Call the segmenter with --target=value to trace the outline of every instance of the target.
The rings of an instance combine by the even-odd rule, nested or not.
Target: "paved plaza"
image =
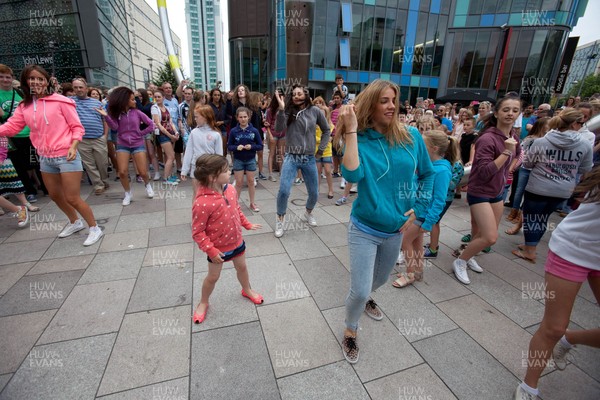
[[[260,231],[244,231],[252,287],[265,297],[264,305],[256,306],[242,296],[232,263],[226,263],[212,297],[206,321],[193,326],[191,318],[207,268],[206,256],[193,243],[190,230],[192,192],[189,180],[172,189],[155,184],[156,198],[145,199],[143,185],[133,182],[134,196],[131,206],[121,207],[122,189],[117,181],[102,196],[95,196],[87,183],[81,189],[107,236],[93,246],[83,247],[87,229],[65,239],[56,238],[67,219],[47,197],[39,200],[40,212],[32,215],[31,226],[18,230],[14,217],[0,216],[0,399],[119,399],[254,399],[381,400],[510,399],[526,368],[528,344],[543,316],[543,269],[549,233],[540,246],[537,266],[516,258],[510,252],[523,238],[502,233],[510,224],[503,220],[500,238],[492,253],[477,257],[485,273],[470,273],[472,283],[466,287],[453,278],[451,252],[470,229],[469,211],[464,199],[456,200],[442,221],[441,254],[426,266],[424,281],[404,289],[393,288],[391,281],[373,295],[385,315],[379,323],[363,315],[358,336],[360,359],[354,366],[346,362],[341,351],[345,298],[349,286],[347,230],[351,205],[334,206],[341,192],[336,178],[336,197],[330,200],[323,182],[315,214],[319,226],[311,228],[300,218],[307,192],[304,186],[293,186],[288,217],[291,229],[280,239],[273,237],[278,183],[259,181],[256,196],[261,212],[251,213],[246,189],[242,194],[242,209],[251,222],[264,225]],[[580,346],[564,372],[549,367],[539,383],[543,400],[600,399],[600,351]],[[571,329],[600,327],[600,312],[587,282],[580,292],[571,317]]]

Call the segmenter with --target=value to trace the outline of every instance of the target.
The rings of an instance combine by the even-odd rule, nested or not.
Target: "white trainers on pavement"
[[[274,234],[276,238],[279,238],[283,236],[284,232],[284,222],[276,218],[276,225]]]
[[[457,259],[453,261],[453,270],[457,279],[462,283],[465,284],[470,284],[470,280],[468,276],[467,269],[467,262],[461,259]]]
[[[477,262],[474,257],[471,257],[467,262],[467,266],[472,270],[475,272],[479,273],[483,272],[483,268],[481,268]]]
[[[155,194],[153,190],[152,185],[153,184],[149,183],[145,186],[148,199],[149,198],[153,198]]]
[[[86,240],[83,244],[84,246],[88,246],[92,245],[102,238],[104,234],[102,230],[99,226],[94,226],[89,229],[89,232],[88,236]]]
[[[309,225],[313,227],[317,226],[317,223],[315,218],[313,214],[311,213],[306,212],[305,211],[304,216]]]
[[[81,219],[77,219],[74,223],[68,223],[58,236],[60,238],[65,238],[85,228]]]
[[[121,205],[126,206],[130,205],[132,197],[132,195],[131,191],[129,192],[125,192],[124,198]]]

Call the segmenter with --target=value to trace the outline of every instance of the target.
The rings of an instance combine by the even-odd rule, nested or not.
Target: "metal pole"
[[[240,83],[243,84],[244,84],[243,70],[243,40],[242,38],[238,38],[238,48],[240,67]]]

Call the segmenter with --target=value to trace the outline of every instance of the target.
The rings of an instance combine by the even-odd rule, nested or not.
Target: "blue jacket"
[[[240,128],[239,124],[230,131],[228,142],[228,151],[233,152],[234,158],[243,161],[248,161],[252,159],[256,156],[256,152],[262,150],[263,148],[261,137],[257,129],[250,124],[244,129]],[[237,148],[240,145],[247,145],[248,143],[252,146],[250,150],[244,150],[238,151]]]
[[[433,183],[433,191],[430,205],[425,216],[425,220],[421,226],[424,230],[431,231],[432,227],[437,223],[446,204],[447,193],[452,179],[452,168],[449,162],[445,159],[441,159],[433,162],[433,168],[435,172]]]
[[[415,128],[411,127],[409,131],[412,140],[411,144],[402,144],[391,147],[383,135],[372,129],[359,132],[358,137],[358,145],[359,167],[351,172],[342,166],[342,172],[345,180],[358,183],[359,196],[353,203],[352,214],[359,222],[379,231],[390,233],[398,232],[408,218],[404,214],[412,208],[417,217],[424,218],[430,201],[433,185],[434,171],[426,147],[420,134]]]

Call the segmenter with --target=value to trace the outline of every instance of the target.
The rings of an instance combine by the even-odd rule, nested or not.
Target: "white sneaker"
[[[254,180],[254,186],[256,187],[258,183],[258,179],[256,177]]]
[[[304,216],[309,225],[313,227],[317,226],[317,223],[315,218],[313,214],[311,213],[306,212],[305,211]]]
[[[483,268],[479,266],[479,265],[475,259],[474,256],[467,261],[467,266],[472,270],[475,272],[479,273],[483,272]]]
[[[463,260],[459,259],[457,259],[453,261],[453,270],[457,279],[462,283],[465,284],[470,284],[470,280],[468,276],[467,269],[467,262]]]
[[[121,205],[126,206],[130,205],[131,199],[132,199],[132,195],[131,191],[129,192],[125,192],[124,198]]]
[[[560,342],[560,339],[553,349],[553,356],[554,362],[556,369],[561,371],[565,369],[568,363],[567,356],[569,353],[575,346],[572,345],[569,349]]]
[[[279,238],[283,236],[284,232],[284,222],[279,220],[279,218],[277,218],[276,221],[276,225],[275,232],[274,234],[276,238]]]
[[[340,184],[340,189],[345,189],[346,183],[346,181],[342,176]]]
[[[155,172],[153,179],[155,181],[159,181],[161,180],[161,176],[159,172]]]
[[[101,228],[97,226],[96,226],[89,228],[89,232],[88,236],[86,240],[83,244],[84,246],[88,246],[92,245],[102,238],[104,234]]]
[[[516,390],[515,393],[514,400],[539,400],[538,396],[532,394],[528,392],[519,385]]]
[[[153,198],[155,194],[153,190],[152,185],[151,183],[147,183],[145,187],[148,198]]]
[[[351,190],[350,188],[350,193],[356,193],[358,192],[357,185],[358,184],[353,184]]]
[[[399,255],[396,262],[397,265],[405,265],[405,257],[402,251],[400,251]]]
[[[81,219],[77,219],[74,223],[68,223],[58,236],[60,238],[64,238],[69,236],[85,228]]]

